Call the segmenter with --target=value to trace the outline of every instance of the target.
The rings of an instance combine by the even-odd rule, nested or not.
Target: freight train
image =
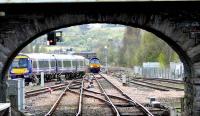
[[[10,76],[12,79],[17,78],[24,78],[25,80],[25,82],[30,82],[34,80],[36,78],[40,78],[41,72],[45,73],[44,74],[45,80],[50,80],[53,78],[57,78],[59,74],[60,75],[65,75],[65,77],[71,77],[75,76],[75,74],[80,76],[85,74],[86,69],[88,68],[87,59],[81,56],[77,55],[71,55],[59,54],[55,54],[35,53],[26,53],[28,54],[23,53],[16,56],[9,69],[9,72]]]

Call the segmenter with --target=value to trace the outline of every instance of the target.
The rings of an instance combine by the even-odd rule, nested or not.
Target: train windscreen
[[[16,60],[15,58],[12,64],[12,67],[15,68],[24,68],[28,67],[28,59],[26,58],[17,58]]]
[[[93,59],[89,61],[91,62],[89,63],[96,64],[100,64],[99,60],[97,59]]]

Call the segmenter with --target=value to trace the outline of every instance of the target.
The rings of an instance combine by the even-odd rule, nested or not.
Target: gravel
[[[140,103],[149,103],[149,99],[147,98],[151,97],[155,97],[157,99],[175,99],[179,98],[184,97],[184,91],[172,91],[174,90],[166,91],[161,91],[157,90],[151,91],[153,90],[149,91],[142,91],[141,89],[133,87],[123,86],[119,81],[118,82],[116,78],[103,74],[104,78],[105,77],[117,86],[133,99],[139,102]]]
[[[62,92],[62,90],[57,90],[59,91],[53,91],[50,95],[50,93],[41,94],[34,97],[26,98],[26,107],[25,112],[28,112],[34,115],[38,116],[42,115],[42,116],[49,111],[54,102],[56,101],[58,97]]]
[[[140,103],[149,103],[149,97],[154,97],[162,102],[166,102],[169,100],[174,100],[184,96],[184,92],[182,91],[162,91],[154,90],[146,91],[148,90],[143,91],[142,92],[140,88],[124,86],[123,87],[122,83],[117,80],[117,79],[110,76],[102,75],[104,76],[109,80],[112,82],[132,98]],[[59,90],[57,91],[53,91],[50,95],[50,93],[41,94],[34,97],[26,98],[26,109],[25,111],[37,116],[42,116],[49,111],[51,107],[57,99],[63,90]],[[82,115],[87,116],[95,116],[93,115],[100,116],[112,116],[113,114],[112,109],[105,103],[100,100],[90,97],[83,96],[83,104]],[[69,116],[73,115],[77,112],[79,96],[80,95],[68,92],[66,94],[61,101],[57,110],[54,115],[57,116]],[[106,84],[102,86],[106,87],[106,91],[108,94],[115,95],[119,95],[119,94],[116,90],[112,89],[111,85],[107,82],[102,80],[101,78],[102,83]],[[97,83],[93,79],[93,83],[94,87],[92,88],[88,88],[89,83],[90,82],[85,80],[84,83],[84,88],[93,91],[101,92],[100,91]],[[32,90],[40,87],[26,87],[26,90]],[[90,93],[90,95],[94,95],[99,97],[105,100],[104,96],[100,96],[99,94],[94,94]],[[45,84],[45,86],[51,86],[55,84],[55,82],[53,83]],[[80,90],[78,89],[73,89],[78,92]],[[88,94],[89,92],[84,91],[85,94]],[[119,99],[119,103],[121,102]]]

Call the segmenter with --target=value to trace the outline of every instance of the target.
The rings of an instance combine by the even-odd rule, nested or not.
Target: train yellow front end
[[[30,65],[30,61],[28,56],[24,55],[19,55],[14,58],[16,59],[14,59],[12,64],[9,70],[10,72],[10,76],[12,79],[17,78],[25,78],[26,81],[29,81],[30,77],[29,79],[29,73],[31,72],[30,67],[31,69]]]

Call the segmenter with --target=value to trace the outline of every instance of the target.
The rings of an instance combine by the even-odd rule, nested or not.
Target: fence
[[[178,70],[167,68],[163,69],[159,68],[152,68],[152,67],[150,68],[142,67],[142,75],[143,77],[154,78],[158,78],[173,79],[182,79],[184,76],[184,74],[182,70]]]
[[[183,65],[182,63],[178,63],[170,62],[170,64],[169,68],[161,68],[159,63],[157,62],[146,62],[142,64],[144,65],[142,66],[134,66],[133,68],[117,67],[111,67],[110,66],[109,71],[127,72],[129,76],[145,77],[148,78],[162,78],[169,79],[182,80],[184,76],[184,70]]]
[[[148,63],[143,63],[143,66],[141,67],[137,66],[135,67],[134,68],[133,72],[143,77],[152,78],[158,78],[173,79],[182,80],[182,79],[184,76],[184,70],[183,65],[182,63],[178,63],[170,62],[170,64],[169,68],[161,68],[159,63],[157,62],[146,62]]]

